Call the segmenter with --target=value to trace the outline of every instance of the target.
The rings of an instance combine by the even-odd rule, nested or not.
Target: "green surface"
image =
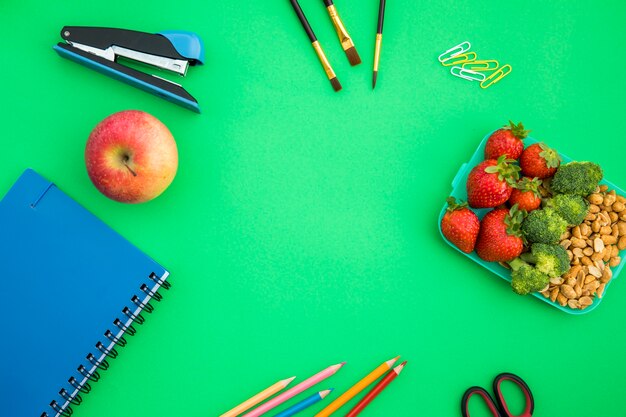
[[[334,94],[288,2],[133,2],[112,0],[105,2],[1,2],[0,13],[4,39],[0,69],[3,86],[0,193],[4,193],[26,166],[36,169],[169,269],[173,288],[73,415],[77,417],[134,416],[217,416],[277,380],[295,375],[302,379],[336,362],[349,361],[345,368],[318,388],[342,391],[380,363],[398,354],[410,362],[403,373],[362,416],[458,416],[461,395],[470,384],[488,386],[499,371],[518,372],[534,390],[537,416],[614,416],[623,414],[626,337],[623,307],[626,299],[626,276],[618,278],[597,310],[582,316],[570,316],[534,298],[514,295],[506,283],[450,248],[438,235],[436,219],[458,167],[468,159],[484,134],[511,119],[523,120],[535,138],[546,141],[572,158],[599,161],[611,181],[625,188],[623,121],[626,80],[623,76],[626,8],[624,1],[429,1],[388,2],[379,83],[374,93],[370,86],[377,1],[338,0],[336,5],[354,39],[364,64],[350,68],[320,0],[302,0],[301,4],[345,89]],[[182,85],[198,99],[204,114],[198,115],[58,57],[52,50],[65,24],[121,27],[153,32],[169,29],[195,30],[206,43],[207,65],[190,70]],[[107,200],[91,185],[84,168],[83,149],[90,130],[107,115],[125,109],[140,109],[155,115],[171,129],[179,146],[180,168],[172,186],[155,201],[134,207]],[[480,56],[513,65],[513,73],[488,91],[452,76],[436,62],[438,54],[466,39]]]

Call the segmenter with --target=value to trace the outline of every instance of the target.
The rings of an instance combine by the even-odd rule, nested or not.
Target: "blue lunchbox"
[[[486,142],[492,132],[485,136],[469,161],[461,165],[452,182],[452,192],[449,194],[459,200],[467,201],[466,184],[469,172],[474,167],[484,160],[484,150]],[[556,302],[553,302],[538,292],[531,294],[539,299],[569,314],[584,314],[589,312],[596,308],[604,298],[611,283],[617,279],[626,262],[622,262],[612,269],[612,278],[606,284],[602,299],[595,296],[591,305],[583,310],[577,309],[573,309],[567,306],[562,306]],[[441,234],[442,238],[453,248],[503,279],[510,283],[511,279],[511,271],[496,262],[488,262],[483,260],[474,252],[468,254],[461,251],[449,241]],[[615,190],[618,195],[626,196],[625,192],[610,182],[603,179],[600,183],[607,185],[610,190]],[[472,209],[480,219],[492,209]],[[444,204],[440,213],[439,220],[439,231],[441,232],[441,221],[446,211],[447,204]],[[524,140],[525,146],[541,141],[528,137]],[[563,164],[573,160],[560,152]],[[619,253],[623,260],[625,250]],[[520,296],[511,291],[511,296]]]

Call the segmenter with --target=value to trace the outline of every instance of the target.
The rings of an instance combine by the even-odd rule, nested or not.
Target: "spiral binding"
[[[83,401],[80,393],[87,394],[92,390],[89,381],[96,382],[100,379],[100,374],[97,369],[104,371],[109,368],[109,362],[105,359],[97,360],[103,355],[108,358],[113,359],[118,356],[118,351],[112,346],[124,347],[127,343],[125,335],[133,336],[137,333],[133,324],[143,324],[146,319],[142,316],[142,312],[152,313],[154,309],[149,300],[161,301],[162,297],[157,291],[161,288],[168,290],[172,285],[166,281],[167,275],[160,277],[153,272],[148,277],[156,284],[152,289],[145,284],[141,285],[140,289],[149,299],[143,302],[139,296],[133,295],[131,299],[134,308],[124,307],[122,312],[124,320],[117,318],[112,322],[122,333],[112,331],[107,329],[104,333],[106,343],[99,341],[95,344],[98,354],[89,353],[86,357],[86,364],[78,366],[77,371],[82,377],[82,381],[77,380],[73,375],[68,379],[68,383],[74,388],[74,392],[70,393],[64,387],[58,392],[63,401],[59,402],[54,399],[50,404],[55,416],[71,417],[73,411],[72,406],[77,406]],[[50,417],[49,412],[43,412],[40,417]],[[138,308],[141,313],[133,313]]]

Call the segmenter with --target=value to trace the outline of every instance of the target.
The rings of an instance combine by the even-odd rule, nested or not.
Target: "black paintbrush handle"
[[[332,5],[333,5],[333,1],[331,0],[323,0],[324,3],[326,7],[328,7]]]
[[[290,0],[291,3],[301,23],[309,38],[312,43],[318,41],[302,10],[297,0]]]
[[[379,10],[378,21],[377,33],[378,33],[382,34],[383,30],[384,17],[385,11],[385,6],[386,0],[380,0]]]

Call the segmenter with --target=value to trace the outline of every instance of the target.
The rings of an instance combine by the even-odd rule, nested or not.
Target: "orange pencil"
[[[347,402],[385,373],[392,367],[399,357],[399,356],[383,363],[362,379],[318,413],[315,417],[327,417],[336,411]]]
[[[397,366],[378,382],[353,408],[345,417],[355,417],[378,395],[398,376],[407,362],[405,361]]]
[[[260,392],[242,403],[234,408],[223,414],[219,417],[235,417],[241,414],[252,407],[268,398],[288,386],[295,378],[295,376],[290,378],[279,381],[271,386]]]

